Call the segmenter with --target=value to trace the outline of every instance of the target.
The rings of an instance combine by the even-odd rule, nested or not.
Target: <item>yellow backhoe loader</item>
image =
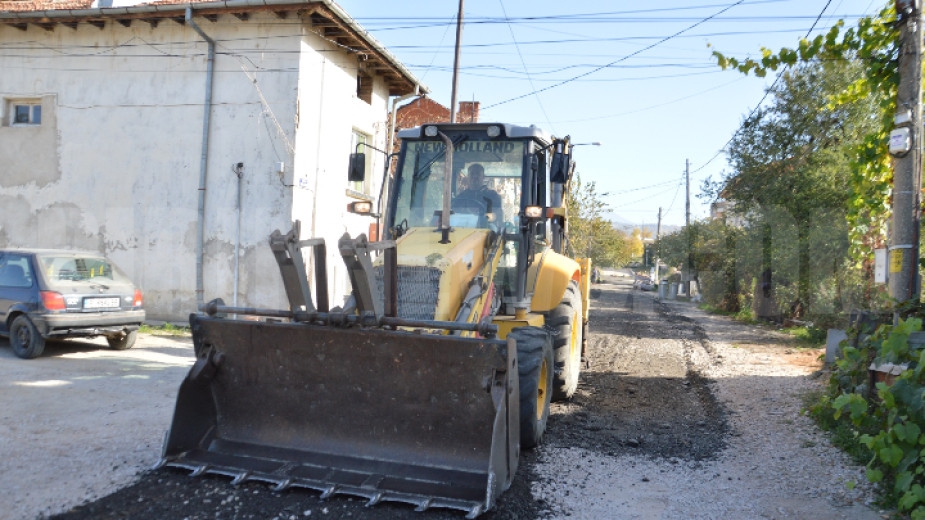
[[[569,139],[553,139],[537,128],[498,124],[430,124],[400,132],[401,146],[391,183],[385,215],[376,214],[369,203],[354,203],[350,210],[383,219],[384,240],[370,243],[364,235],[341,238],[337,246],[349,272],[353,293],[342,307],[329,308],[323,239],[301,239],[298,221],[286,234],[276,231],[269,237],[290,305],[286,310],[229,307],[214,299],[190,317],[196,361],[179,389],[174,418],[165,440],[160,464],[230,477],[235,484],[251,480],[272,483],[278,491],[294,486],[319,490],[323,497],[340,494],[365,497],[370,505],[383,501],[409,502],[421,510],[433,507],[459,509],[471,519],[490,509],[515,476],[521,448],[532,448],[542,441],[552,399],[569,399],[577,387],[587,322],[590,262],[573,260],[561,253],[568,234],[564,196],[573,167]],[[351,155],[349,179],[363,179],[365,159],[360,153]],[[310,248],[315,267],[310,285],[302,250]]]

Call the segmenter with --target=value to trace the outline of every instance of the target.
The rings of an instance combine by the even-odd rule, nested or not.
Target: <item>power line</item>
[[[502,101],[486,107],[484,109],[488,109],[517,100],[531,95],[558,87],[572,82],[615,64],[626,60],[634,56],[659,45],[704,23],[738,5],[744,2],[744,0],[739,0],[734,3],[712,15],[703,19],[672,35],[664,38],[659,41],[603,66],[569,79],[533,92],[522,95]]]
[[[766,89],[764,94],[760,100],[745,118],[747,120],[753,116],[773,90],[785,71],[789,69],[788,64],[775,78],[771,85]],[[692,171],[691,174],[694,174],[700,171],[721,155],[738,134],[743,127],[739,126],[727,142],[705,163],[700,167]],[[816,19],[812,26],[807,32],[804,38],[808,38],[814,29],[816,25],[830,5],[832,0],[828,0]]]
[[[529,70],[526,65],[511,24],[507,24],[507,26],[516,49],[525,73],[530,84],[531,89],[536,90]],[[551,131],[556,132],[550,120],[540,97],[538,93],[535,96],[537,103]],[[504,5],[503,0],[498,0],[505,18],[506,20],[508,17]]]

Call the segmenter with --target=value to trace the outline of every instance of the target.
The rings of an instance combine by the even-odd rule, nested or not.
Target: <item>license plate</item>
[[[114,298],[89,298],[84,300],[84,309],[103,309],[120,308],[120,298],[116,297]]]

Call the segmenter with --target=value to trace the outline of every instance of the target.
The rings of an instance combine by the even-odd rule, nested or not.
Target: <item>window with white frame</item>
[[[370,169],[371,163],[371,154],[376,152],[366,146],[370,140],[370,136],[355,129],[352,134],[351,145],[351,153],[364,153],[366,157],[365,171],[366,173],[364,181],[349,181],[347,189],[350,195],[357,196],[361,198],[367,198],[371,196],[371,173]]]
[[[27,100],[12,100],[8,101],[9,126],[30,125],[40,125],[42,118],[42,107],[41,100],[37,99],[31,99]]]

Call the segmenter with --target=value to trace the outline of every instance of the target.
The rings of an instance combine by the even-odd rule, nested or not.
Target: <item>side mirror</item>
[[[550,172],[550,182],[563,184],[568,181],[570,170],[570,156],[556,150],[552,157]]]
[[[365,171],[366,159],[364,153],[352,153],[350,156],[350,161],[348,175],[348,181],[355,182],[363,182],[365,179]]]

